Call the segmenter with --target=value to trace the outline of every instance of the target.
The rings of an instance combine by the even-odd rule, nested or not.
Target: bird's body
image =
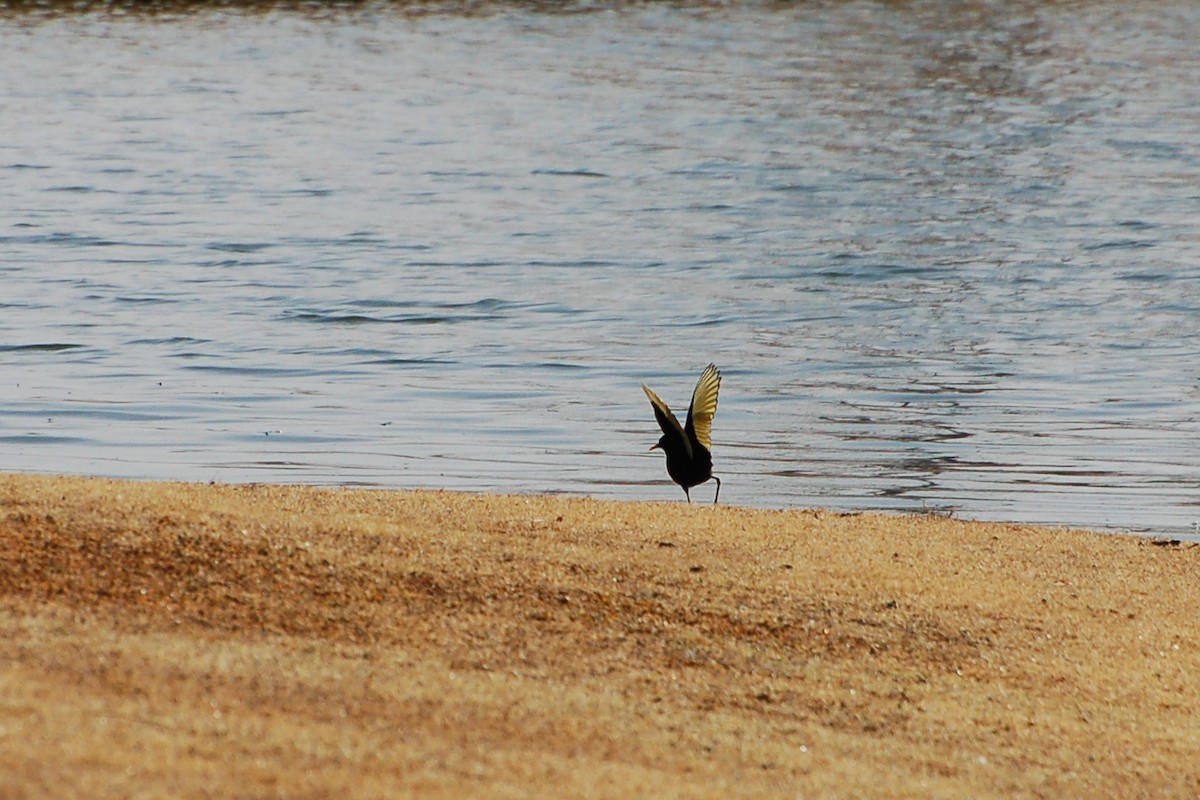
[[[700,377],[693,393],[685,424],[681,426],[669,407],[651,390],[643,384],[643,389],[650,401],[663,435],[651,450],[661,448],[666,456],[667,470],[672,480],[681,486],[690,503],[690,488],[712,479],[717,482],[714,504],[719,496],[721,482],[712,472],[711,443],[711,425],[717,406],[721,375],[713,364],[709,364]]]

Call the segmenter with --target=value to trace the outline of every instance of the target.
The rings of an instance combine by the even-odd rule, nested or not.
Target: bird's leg
[[[716,505],[720,490],[721,486],[721,482],[719,478],[714,475],[713,478],[717,484],[716,494],[715,492],[713,504]]]
[[[687,498],[688,503],[691,503],[690,497],[690,493],[687,487],[683,487],[684,492],[685,490],[685,495]]]

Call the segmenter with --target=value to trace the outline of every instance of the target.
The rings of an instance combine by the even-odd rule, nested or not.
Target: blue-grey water
[[[682,414],[699,371],[712,360],[725,372],[713,443],[724,503],[915,511],[1192,536],[1200,514],[1200,3],[856,2],[851,3],[573,5],[485,4],[140,13],[0,13],[0,469],[150,478],[568,493],[612,498],[684,500],[666,477],[643,380]]]

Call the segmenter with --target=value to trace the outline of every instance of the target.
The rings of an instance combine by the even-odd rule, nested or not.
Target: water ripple
[[[0,70],[22,77],[0,117],[0,168],[5,176],[0,309],[0,433],[6,468],[197,480],[262,480],[679,498],[655,453],[656,428],[638,384],[648,382],[682,414],[698,371],[712,359],[726,374],[714,435],[723,500],[755,505],[911,510],[1190,535],[1200,513],[1200,244],[1193,226],[1200,178],[1200,18],[1193,4],[985,5],[947,16],[943,2],[902,4],[615,4],[602,13],[542,14],[543,4],[494,5],[484,15],[383,4],[320,16],[280,7],[267,15],[212,8],[169,16],[39,13],[0,28]]]

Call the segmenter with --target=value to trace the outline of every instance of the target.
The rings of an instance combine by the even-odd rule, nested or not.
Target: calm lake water
[[[350,10],[41,15],[0,12],[0,469],[152,478],[566,493],[625,499],[685,499],[667,479],[643,380],[682,414],[703,365],[715,360],[725,374],[713,440],[723,502],[756,506],[953,512],[961,517],[1066,524],[1194,537],[1200,510],[1200,11],[1198,3],[857,3],[576,5],[552,14],[534,5],[372,6]]]

